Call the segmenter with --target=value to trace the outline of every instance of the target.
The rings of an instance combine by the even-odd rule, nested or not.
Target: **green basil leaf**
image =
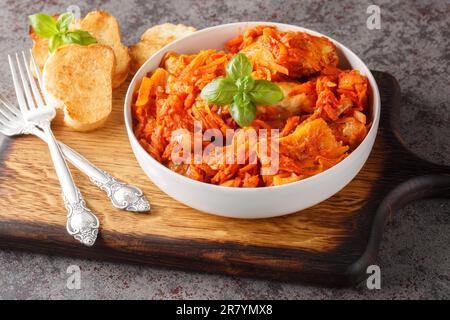
[[[50,52],[54,52],[57,48],[64,44],[63,39],[62,41],[62,37],[60,34],[56,34],[51,37],[50,37],[48,46]]]
[[[214,103],[221,106],[223,105],[227,105],[233,102],[233,98],[238,91],[236,85],[231,81],[223,77],[219,77],[211,82],[202,89],[200,96],[203,100]]]
[[[72,32],[68,32],[64,34],[63,34],[62,38],[65,44],[74,44],[87,45],[97,43],[96,39],[94,37],[93,38],[89,32],[81,30],[76,30]]]
[[[249,92],[248,92],[251,99],[256,105],[271,105],[283,100],[284,94],[280,87],[274,83],[266,80],[256,80],[253,89]]]
[[[250,61],[243,53],[237,53],[229,62],[226,71],[227,77],[234,81],[246,76],[250,76],[253,69],[252,63]]]
[[[36,13],[38,14],[31,15],[28,17],[31,25],[34,31],[35,32],[40,36],[48,39],[52,37],[54,35],[58,33],[58,29],[57,28],[55,19],[51,16],[43,13]]]
[[[67,32],[69,33],[62,34],[62,38],[65,44],[69,44],[82,42],[81,41],[81,36],[77,33],[71,32]]]
[[[68,31],[70,25],[74,19],[73,13],[67,12],[59,16],[58,20],[56,22],[56,26],[60,33],[64,33]]]
[[[255,80],[250,76],[244,76],[244,77],[237,79],[236,84],[237,87],[240,92],[248,92],[252,90],[254,86],[255,82]]]
[[[255,104],[251,101],[250,97],[245,93],[239,93],[234,97],[234,101],[230,107],[230,112],[233,118],[240,127],[246,127],[252,123],[256,116],[256,108]]]
[[[81,37],[79,44],[83,45],[87,45],[97,43],[97,41],[89,32],[80,30],[73,31]]]

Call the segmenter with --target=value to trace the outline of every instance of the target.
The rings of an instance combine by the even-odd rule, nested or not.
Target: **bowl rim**
[[[299,26],[289,24],[265,21],[247,21],[243,22],[235,22],[217,25],[199,30],[191,34],[176,40],[168,44],[156,52],[150,57],[146,61],[136,72],[133,77],[128,86],[124,102],[124,120],[127,132],[131,145],[135,144],[144,155],[158,170],[162,170],[179,181],[196,187],[214,190],[234,194],[251,194],[272,191],[278,191],[302,186],[329,175],[333,176],[335,172],[355,158],[357,153],[368,143],[368,137],[377,134],[381,110],[381,100],[377,83],[369,68],[357,54],[338,41],[328,36],[313,30]],[[373,117],[372,125],[363,141],[344,159],[332,167],[317,174],[301,180],[277,186],[271,186],[252,188],[237,188],[212,184],[191,179],[173,171],[162,164],[152,157],[141,145],[135,136],[132,124],[128,119],[132,122],[131,107],[132,98],[136,83],[142,76],[140,75],[152,59],[161,52],[165,51],[172,46],[203,33],[208,33],[226,27],[240,26],[240,25],[271,25],[288,29],[293,27],[316,36],[324,37],[331,41],[341,50],[343,55],[346,56],[346,51],[355,56],[366,70],[366,76],[372,89],[373,101],[372,109]],[[133,149],[136,159],[138,156]],[[369,153],[371,153],[373,145]]]

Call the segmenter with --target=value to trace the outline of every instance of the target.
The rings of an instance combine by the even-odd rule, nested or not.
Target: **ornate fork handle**
[[[81,171],[88,176],[93,183],[106,193],[115,207],[123,210],[137,212],[143,212],[150,211],[151,207],[149,202],[141,190],[134,186],[124,183],[108,173],[98,168],[78,153],[66,145],[58,141],[58,144],[65,158]],[[24,133],[31,133],[46,141],[48,140],[41,130],[32,125],[24,129]]]
[[[94,177],[90,177],[90,180],[101,189],[106,192],[107,196],[111,199],[112,204],[117,208],[124,210],[138,212],[144,212],[150,210],[150,205],[140,189],[134,186],[124,183],[107,173],[97,168],[103,175],[103,180],[98,180]]]
[[[42,133],[47,143],[62,190],[65,205],[68,212],[66,228],[69,234],[82,243],[87,246],[91,246],[94,244],[98,234],[99,222],[98,218],[88,209],[80,191],[75,185],[62,153],[61,149],[51,130],[49,121],[44,121],[36,123],[43,131]]]
[[[150,203],[139,188],[125,183],[119,180],[108,173],[96,167],[86,159],[66,145],[60,142],[58,143],[65,157],[81,171],[86,174],[95,185],[105,192],[115,207],[123,210],[137,212],[145,212],[150,210]]]
[[[87,246],[91,246],[94,244],[98,234],[99,225],[100,225],[98,218],[93,214],[91,210],[87,208],[86,204],[78,188],[76,190],[78,197],[78,202],[71,202],[63,195],[65,206],[68,212],[66,228],[69,234],[73,236],[77,240]]]

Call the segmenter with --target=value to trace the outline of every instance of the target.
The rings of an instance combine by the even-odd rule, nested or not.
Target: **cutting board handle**
[[[375,215],[374,219],[369,242],[364,253],[358,261],[349,267],[347,271],[348,277],[350,283],[360,283],[367,275],[366,271],[368,266],[375,264],[385,226],[392,217],[394,213],[412,201],[429,198],[446,198],[450,199],[450,175],[446,174],[439,174],[437,175],[425,175],[412,178],[402,183],[392,190],[384,199],[379,206]]]

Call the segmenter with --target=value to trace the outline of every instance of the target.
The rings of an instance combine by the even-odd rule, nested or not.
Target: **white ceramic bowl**
[[[208,213],[235,218],[265,218],[279,216],[303,210],[325,200],[336,193],[349,183],[358,173],[369,156],[376,137],[380,115],[380,100],[378,88],[374,78],[369,69],[356,54],[338,42],[330,38],[338,48],[341,62],[340,67],[357,69],[368,78],[371,88],[372,126],[363,142],[345,159],[331,168],[319,174],[300,181],[279,186],[258,188],[237,188],[225,187],[199,182],[185,177],[170,170],[151,157],[140,145],[133,132],[131,109],[132,97],[142,78],[149,72],[154,70],[158,67],[165,52],[172,51],[182,54],[192,54],[204,49],[216,49],[223,50],[225,42],[242,33],[245,29],[258,25],[275,25],[278,29],[286,31],[302,31],[319,36],[324,36],[314,31],[291,25],[266,22],[243,22],[221,25],[201,30],[166,46],[153,55],[137,72],[131,82],[126,95],[124,112],[126,128],[132,148],[141,167],[151,180],[163,191],[175,199],[191,207]]]

